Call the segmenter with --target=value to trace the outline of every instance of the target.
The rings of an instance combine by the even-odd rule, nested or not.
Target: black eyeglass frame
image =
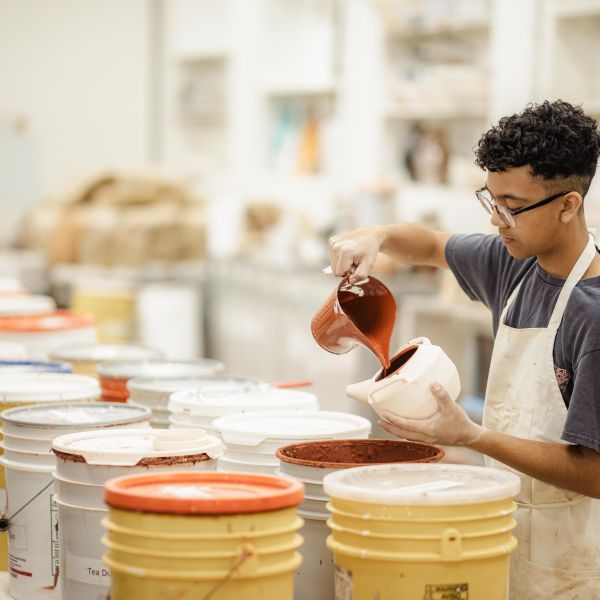
[[[503,206],[501,208],[509,213],[513,218],[517,215],[548,204],[558,198],[570,193],[573,190],[568,190],[566,191],[562,191],[552,195],[529,206],[518,209],[513,209]],[[488,191],[493,200],[492,209],[493,207],[502,219],[502,215],[496,202],[487,186],[483,186],[475,191],[476,196],[480,203],[485,206],[491,203],[484,197],[482,195],[484,191]]]

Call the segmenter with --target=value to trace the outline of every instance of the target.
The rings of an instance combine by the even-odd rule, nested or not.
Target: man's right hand
[[[373,270],[377,256],[384,239],[383,228],[375,226],[360,229],[334,236],[329,240],[330,248],[330,260],[333,273],[337,276],[342,277],[350,275],[349,280],[352,284],[369,276]]]

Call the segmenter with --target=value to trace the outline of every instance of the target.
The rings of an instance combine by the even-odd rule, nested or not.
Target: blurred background
[[[490,225],[473,192],[485,179],[473,162],[473,149],[481,133],[506,113],[518,111],[531,101],[560,98],[581,104],[590,115],[600,116],[600,0],[0,0],[0,282],[5,293],[21,290],[53,295],[59,306],[94,315],[100,342],[139,341],[159,348],[171,358],[213,357],[224,362],[228,370],[274,381],[303,378],[313,381],[323,409],[345,409],[345,385],[373,375],[377,363],[362,349],[340,357],[327,354],[311,338],[309,320],[337,283],[320,272],[328,263],[327,239],[334,233],[374,223],[411,220],[456,232],[490,231]],[[464,404],[476,414],[484,389],[493,338],[488,312],[467,300],[452,280],[430,269],[401,268],[382,259],[376,272],[396,294],[399,312],[393,349],[417,335],[428,336],[451,356],[461,372]],[[594,185],[585,203],[590,226],[600,225],[600,186]]]

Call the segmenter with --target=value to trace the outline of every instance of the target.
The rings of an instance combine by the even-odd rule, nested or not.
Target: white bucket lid
[[[367,466],[338,471],[324,477],[324,490],[331,497],[347,500],[379,504],[437,505],[444,504],[455,505],[493,501],[514,497],[520,490],[520,478],[514,474],[503,470],[476,466],[448,464],[402,464]]]
[[[49,352],[53,358],[65,361],[90,361],[94,362],[123,360],[132,361],[141,361],[150,359],[161,358],[163,354],[160,350],[139,344],[114,344],[80,343],[78,344],[71,344],[54,348]]]
[[[218,361],[206,358],[200,358],[192,361],[146,360],[142,361],[128,360],[114,360],[98,365],[97,372],[101,377],[127,380],[139,377],[184,376],[191,376],[212,375],[224,371],[224,365]]]
[[[222,455],[224,451],[223,445],[219,439],[199,429],[172,430],[130,429],[104,430],[71,434],[56,437],[52,444],[53,451],[82,456],[89,465],[134,466],[145,458],[161,458],[205,454],[214,459]]]
[[[346,413],[329,411],[305,411],[289,412],[271,412],[239,413],[218,418],[213,422],[213,426],[221,435],[225,443],[252,446],[256,446],[267,440],[301,440],[324,439],[342,437],[360,437],[370,432],[371,424],[369,420],[363,417]]]
[[[171,396],[168,407],[173,414],[184,414],[192,416],[212,416],[216,417],[236,413],[303,410],[318,410],[318,399],[314,394],[301,391],[278,389],[254,389],[245,391],[237,390],[227,385],[223,388],[217,387],[206,389],[201,388],[179,391]]]
[[[95,378],[83,375],[52,373],[12,373],[4,374],[0,373],[0,403],[63,401],[73,401],[99,398],[100,390],[98,382]]]
[[[0,415],[2,422],[20,426],[51,429],[79,427],[83,425],[90,428],[107,426],[107,424],[118,425],[130,422],[136,422],[150,419],[152,412],[149,408],[137,405],[131,405],[123,403],[104,402],[92,403],[94,402],[82,403],[26,406],[13,408],[3,411]]]
[[[43,295],[34,295],[25,294],[21,295],[0,296],[0,316],[10,317],[11,316],[43,314],[54,311],[56,307],[55,301],[52,297]]]
[[[138,393],[173,394],[179,390],[183,390],[222,389],[228,388],[234,391],[241,391],[259,388],[266,389],[271,386],[258,378],[229,375],[216,375],[212,374],[204,375],[177,373],[163,377],[161,368],[158,373],[154,372],[153,376],[141,376],[128,380],[127,387],[133,396]],[[196,364],[198,363],[171,363],[179,365]]]

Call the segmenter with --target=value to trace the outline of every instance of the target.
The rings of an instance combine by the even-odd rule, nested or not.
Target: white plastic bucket
[[[14,342],[24,345],[27,350],[27,358],[34,360],[47,360],[52,349],[59,346],[75,343],[90,343],[96,341],[96,332],[94,324],[94,319],[90,316],[60,310],[40,315],[24,316],[0,317],[0,341]]]
[[[110,573],[101,560],[104,549],[100,541],[104,531],[101,522],[108,510],[104,502],[104,483],[110,478],[149,472],[191,470],[215,470],[215,460],[223,451],[222,442],[202,431],[127,430],[117,433],[105,431],[87,432],[62,436],[54,440],[53,449],[57,456],[55,477],[56,501],[61,525],[59,531],[61,572],[61,600],[96,600],[107,597],[110,584]]]
[[[162,358],[162,354],[160,350],[138,344],[106,344],[89,343],[85,344],[73,344],[62,346],[52,349],[49,357],[54,360],[72,363],[75,372],[95,377],[97,366],[104,362],[115,361],[143,361]]]
[[[0,316],[11,317],[11,316],[28,315],[28,316],[42,314],[54,311],[56,308],[56,304],[53,298],[45,295],[27,294],[18,294],[13,295],[0,295]]]
[[[372,426],[368,419],[347,413],[324,411],[272,411],[270,412],[253,412],[229,415],[215,420],[213,426],[223,440],[226,450],[218,466],[221,471],[236,470],[251,471],[257,468],[263,472],[276,473],[280,463],[275,454],[279,447],[298,441],[325,439],[359,439],[368,437]]]
[[[98,366],[97,371],[100,378],[103,397],[108,400],[119,400],[126,401],[129,396],[128,382],[132,379],[142,377],[162,378],[179,377],[208,377],[215,376],[224,370],[224,365],[218,361],[205,358],[200,358],[192,361],[153,360],[149,361],[111,361]]]
[[[213,421],[219,417],[241,413],[305,411],[317,411],[319,407],[316,395],[303,391],[269,388],[235,389],[235,385],[227,383],[223,386],[216,386],[211,389],[207,388],[199,388],[179,391],[173,394],[169,402],[168,407],[171,412],[170,422],[172,428],[203,428],[210,431],[214,431]]]
[[[419,462],[423,463],[437,461],[444,457],[444,450],[425,443],[401,440],[363,439],[359,440],[326,440],[310,441],[279,448],[276,455],[281,463],[276,474],[302,482],[305,489],[304,501],[299,507],[299,513],[305,522],[302,532],[305,542],[300,551],[304,559],[297,571],[295,582],[295,597],[316,600],[329,600],[334,597],[334,569],[332,553],[325,544],[330,532],[326,522],[330,515],[327,506],[329,499],[323,488],[323,481],[326,476],[340,470],[369,464]]]
[[[56,579],[59,571],[58,536],[58,509],[53,497],[52,476],[56,463],[51,447],[53,439],[62,434],[85,430],[109,427],[115,436],[114,428],[148,426],[150,411],[144,407],[103,403],[80,403],[49,406],[37,405],[13,408],[2,413],[4,439],[2,445],[4,452],[1,461],[5,469],[8,495],[9,544],[8,548],[11,596],[16,600],[31,600],[50,597],[59,598]]]

